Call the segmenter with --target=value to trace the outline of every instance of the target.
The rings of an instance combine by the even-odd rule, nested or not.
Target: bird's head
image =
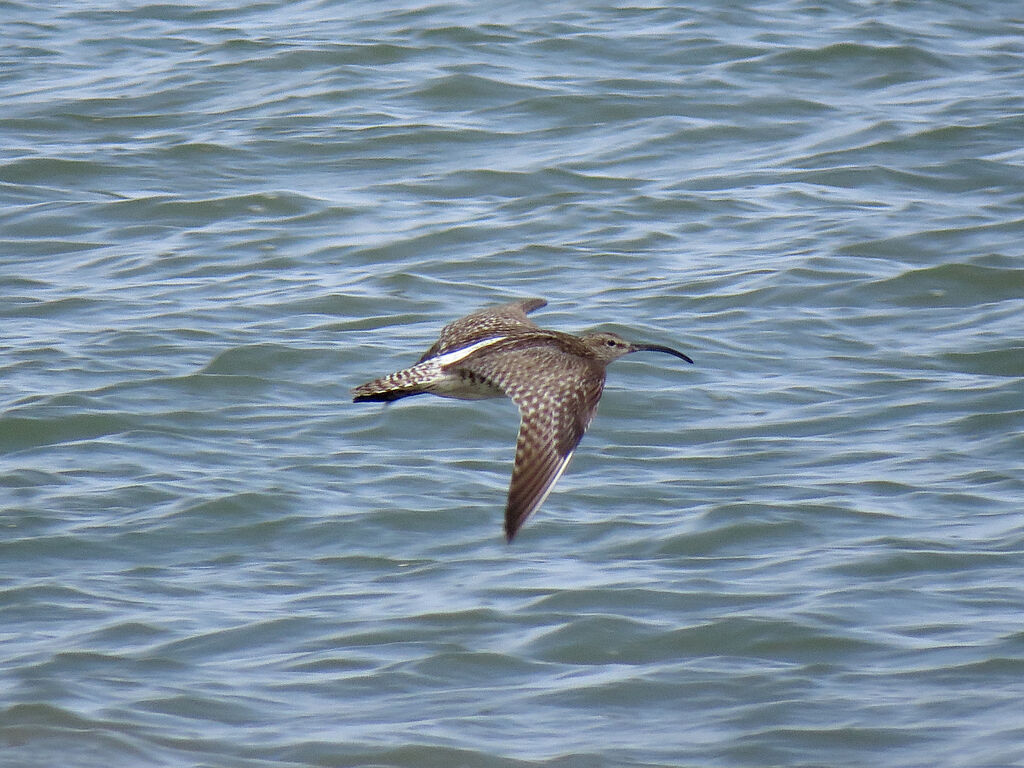
[[[683,353],[668,347],[660,345],[630,343],[616,334],[609,332],[598,332],[585,334],[582,338],[589,350],[601,361],[608,363],[630,353],[642,351],[650,351],[666,353],[679,358],[689,363],[693,363],[692,359]]]

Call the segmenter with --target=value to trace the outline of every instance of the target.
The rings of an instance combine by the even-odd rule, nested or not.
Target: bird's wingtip
[[[504,528],[506,543],[511,544],[525,521],[525,516],[511,514],[507,513]]]

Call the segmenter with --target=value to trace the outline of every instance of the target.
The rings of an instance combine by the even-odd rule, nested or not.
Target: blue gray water
[[[1024,766],[1024,17],[1019,2],[806,2],[653,4],[300,2],[124,3],[0,3],[0,766],[495,766]],[[512,404],[419,398],[387,407],[350,403],[350,387],[414,361],[448,320],[487,304],[527,295],[548,298],[540,324],[572,332],[596,327],[685,350],[697,364],[641,354],[613,364],[601,409],[564,479],[511,547],[500,532],[518,416]]]

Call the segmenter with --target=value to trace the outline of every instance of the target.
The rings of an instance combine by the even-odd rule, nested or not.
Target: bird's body
[[[633,351],[661,351],[693,363],[686,355],[664,346],[632,344],[611,333],[593,333],[580,336],[539,328],[526,314],[547,304],[543,299],[528,299],[477,311],[446,326],[435,344],[412,366],[354,388],[354,401],[387,402],[423,393],[458,399],[481,399],[508,396],[519,408],[522,416],[505,518],[505,532],[510,542],[529,515],[540,506],[565,468],[594,415],[603,389],[607,364]]]

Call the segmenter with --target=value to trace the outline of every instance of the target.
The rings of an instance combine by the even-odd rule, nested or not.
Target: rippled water
[[[686,5],[330,3],[2,4],[0,156],[0,764],[99,766],[1005,766],[1024,764],[1024,18],[1018,3],[925,3],[785,2]],[[600,411],[564,479],[510,547],[500,528],[518,418],[511,403],[418,399],[386,407],[350,403],[349,387],[416,360],[444,323],[470,310],[516,296],[544,296],[541,325],[574,332],[597,326],[689,352],[697,365],[641,355],[614,364]]]

